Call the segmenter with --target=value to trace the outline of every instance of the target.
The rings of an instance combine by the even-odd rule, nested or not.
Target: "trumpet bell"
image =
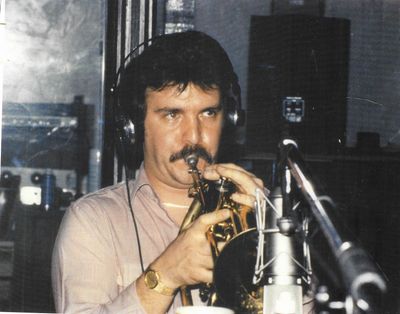
[[[215,262],[214,269],[214,284],[217,297],[217,305],[227,307],[233,309],[236,313],[251,314],[263,314],[263,285],[254,285],[252,282],[255,269],[258,240],[258,234],[256,228],[252,228],[242,232],[234,237],[224,246]]]

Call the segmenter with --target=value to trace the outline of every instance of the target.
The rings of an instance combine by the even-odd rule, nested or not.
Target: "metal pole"
[[[333,220],[333,213],[322,203],[329,197],[319,195],[313,183],[311,174],[308,170],[296,144],[284,140],[282,147],[284,147],[287,164],[298,186],[309,203],[311,210],[328,242],[336,258],[347,292],[351,295],[355,305],[366,313],[380,313],[382,304],[383,296],[387,289],[385,280],[372,259],[364,250],[355,243],[352,236],[344,227],[343,222],[339,219]],[[332,205],[333,201],[328,201],[327,204]]]
[[[0,171],[1,169],[1,150],[2,128],[2,120],[3,92],[3,76],[4,72],[5,52],[5,27],[6,23],[5,20],[5,0],[0,0]]]

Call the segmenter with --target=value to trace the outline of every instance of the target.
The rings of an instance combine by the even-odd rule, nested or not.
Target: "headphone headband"
[[[141,153],[144,130],[143,129],[143,121],[134,121],[139,117],[130,117],[120,102],[120,84],[123,79],[126,68],[126,64],[129,59],[132,63],[148,49],[146,46],[150,43],[154,43],[154,41],[167,36],[172,36],[176,34],[168,35],[157,36],[141,43],[130,51],[124,59],[116,74],[116,78],[111,90],[113,96],[112,99],[116,132],[118,139],[120,156],[123,160],[124,164],[133,169],[137,168],[141,160],[137,160],[138,155]],[[226,114],[225,117],[229,125],[235,127],[242,126],[244,122],[244,112],[241,108],[241,99],[240,88],[237,76],[232,69],[232,76],[229,89],[226,94],[225,101]],[[145,46],[144,51],[132,59],[132,57],[142,46]],[[139,113],[139,104],[133,104],[134,110],[138,111],[136,116],[145,116]],[[222,51],[225,52],[221,46]],[[228,56],[227,57],[229,62],[230,63]]]

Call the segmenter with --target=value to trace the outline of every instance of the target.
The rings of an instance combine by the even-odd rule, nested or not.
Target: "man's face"
[[[183,149],[190,147],[202,147],[212,158],[216,157],[223,124],[223,113],[220,101],[220,93],[218,89],[204,90],[193,84],[189,84],[186,89],[181,92],[177,86],[167,87],[160,91],[148,90],[146,94],[146,113],[144,123],[145,134],[144,139],[144,162],[147,175],[152,183],[162,183],[174,188],[187,189],[193,182],[191,177],[188,173],[188,166],[182,158],[172,161],[170,160],[178,157]],[[199,158],[198,167],[201,171],[209,163],[203,158]]]

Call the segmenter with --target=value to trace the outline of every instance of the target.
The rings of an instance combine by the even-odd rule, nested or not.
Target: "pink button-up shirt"
[[[136,292],[135,280],[142,274],[135,230],[128,204],[126,187],[124,182],[85,196],[74,203],[67,211],[61,224],[53,252],[52,269],[52,278],[54,297],[57,311],[64,313],[145,313]],[[149,183],[143,168],[141,168],[137,180],[130,183],[130,193],[132,200],[133,209],[136,219],[145,268],[163,252],[171,241],[175,239],[179,231],[179,226],[169,217]],[[168,313],[175,313],[176,308],[182,304],[179,294],[177,294]],[[199,303],[198,296],[194,296],[195,303]]]

